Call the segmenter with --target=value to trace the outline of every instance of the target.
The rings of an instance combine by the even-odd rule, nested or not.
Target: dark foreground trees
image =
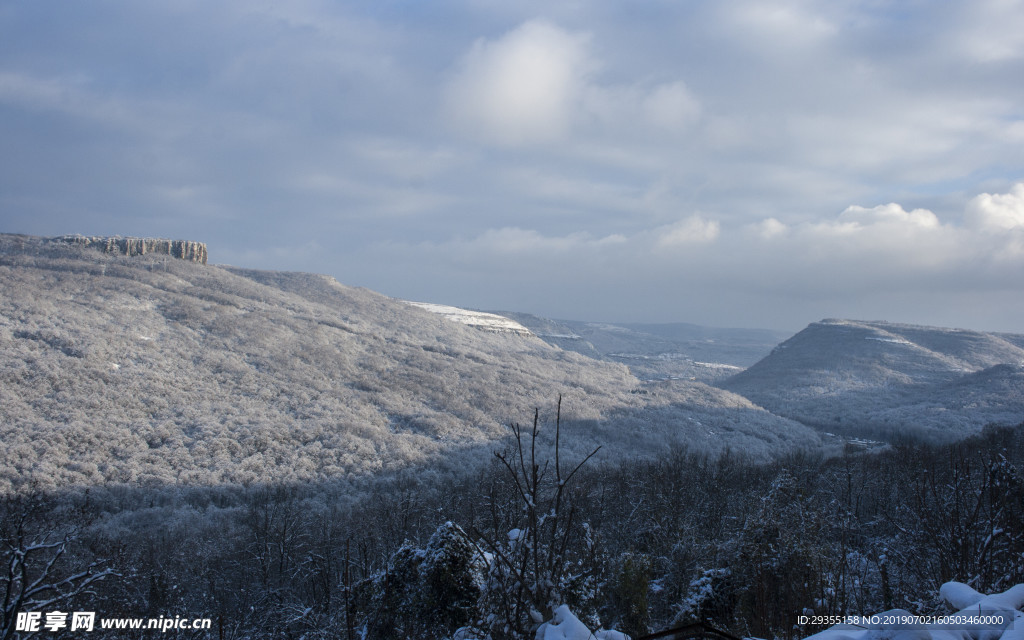
[[[72,602],[75,598],[87,594],[96,583],[113,575],[113,569],[103,567],[103,561],[83,561],[82,557],[70,557],[69,548],[77,540],[77,533],[73,528],[57,525],[46,519],[50,505],[31,499],[19,500],[5,500],[0,507],[0,568],[0,639],[15,637],[18,615],[41,614]]]
[[[880,453],[851,452],[831,459],[805,454],[768,464],[750,464],[734,453],[718,458],[677,450],[659,460],[621,460],[615,466],[559,459],[559,417],[512,431],[511,447],[487,468],[456,476],[422,474],[380,481],[359,500],[328,487],[299,486],[196,490],[112,488],[56,497],[18,520],[27,502],[12,499],[0,504],[6,593],[4,625],[17,613],[10,604],[36,584],[51,590],[22,597],[20,608],[41,611],[54,596],[101,616],[178,616],[214,618],[209,638],[447,638],[468,627],[497,639],[525,637],[556,606],[566,602],[591,629],[601,624],[636,634],[698,619],[745,636],[793,638],[816,630],[793,626],[800,613],[837,614],[873,612],[900,606],[923,614],[939,610],[938,586],[952,579],[992,592],[1024,581],[1024,428],[988,429],[982,436],[953,445],[904,444]]]

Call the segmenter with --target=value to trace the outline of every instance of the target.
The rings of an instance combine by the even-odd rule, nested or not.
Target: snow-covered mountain
[[[894,436],[923,435],[951,438],[976,432],[987,423],[1017,424],[1024,415],[1024,336],[890,323],[830,319],[814,323],[774,349],[769,356],[719,385],[742,395],[776,413],[830,429]]]
[[[20,236],[0,237],[0,491],[29,484],[39,487],[108,483],[193,484],[314,481],[351,478],[431,463],[463,468],[473,456],[485,458],[508,436],[508,422],[529,420],[535,407],[550,408],[562,394],[567,449],[589,450],[600,443],[609,457],[665,450],[673,441],[713,451],[729,446],[757,457],[820,444],[814,431],[760,409],[737,395],[698,383],[645,385],[625,367],[557,348],[526,332],[492,332],[368,290],[345,286],[323,275],[249,270],[177,259],[169,254],[127,256],[77,244]]]

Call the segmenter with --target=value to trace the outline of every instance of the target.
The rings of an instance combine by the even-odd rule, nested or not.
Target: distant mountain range
[[[742,372],[720,383],[720,387],[739,393],[771,411],[825,429],[888,437],[923,436],[954,439],[975,432],[987,423],[1014,424],[1024,422],[1024,335],[982,332],[888,323],[829,319],[815,323],[779,345],[767,357]]]
[[[602,323],[566,320],[552,320],[517,312],[499,312],[531,330],[536,335],[550,344],[594,358],[628,365],[632,373],[643,380],[696,380],[711,383],[727,378],[765,357],[779,342],[790,337],[790,333],[759,329],[742,329],[714,328],[685,323],[644,324],[640,323]]]
[[[460,469],[473,466],[507,443],[509,422],[529,422],[536,407],[549,423],[557,397],[563,396],[565,455],[581,457],[600,444],[605,461],[654,455],[676,445],[713,453],[729,449],[759,459],[828,446],[839,438],[960,438],[990,423],[1019,424],[1024,417],[1024,336],[873,322],[824,319],[791,336],[757,329],[715,329],[682,323],[649,325],[552,320],[521,313],[490,313],[398,300],[314,274],[262,271],[203,263],[206,245],[181,241],[0,235],[0,491],[96,484],[198,485],[347,481],[414,468]],[[541,445],[552,443],[548,428]]]
[[[559,348],[527,332],[495,332],[320,275],[262,271],[206,264],[174,247],[199,247],[193,243],[124,239],[76,242],[0,234],[0,487],[0,491],[96,484],[197,485],[343,481],[426,465],[457,469],[472,466],[506,444],[510,421],[529,422],[536,406],[549,424],[557,397],[563,396],[565,456],[580,456],[600,444],[606,460],[649,455],[679,444],[713,453],[728,447],[759,459],[823,444],[815,430],[761,409],[736,394],[691,380],[643,382],[621,364]]]

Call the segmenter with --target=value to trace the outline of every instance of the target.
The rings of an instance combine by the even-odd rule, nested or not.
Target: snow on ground
[[[567,605],[562,604],[553,613],[552,619],[540,625],[536,630],[535,640],[630,640],[630,637],[618,631],[601,629],[592,633],[572,612]],[[467,628],[456,631],[452,640],[484,640]]]
[[[554,611],[552,619],[539,627],[535,636],[536,640],[628,640],[628,636],[616,631],[600,630],[593,633],[573,614],[567,605],[562,605]]]
[[[939,620],[920,618],[904,610],[893,610],[870,616],[862,616],[848,624],[840,624],[808,637],[807,640],[1024,640],[1024,584],[1020,584],[1002,593],[985,595],[962,583],[948,582],[941,587],[940,594],[957,612]]]
[[[905,344],[909,345],[914,343],[904,339],[894,338],[869,336],[864,339],[871,340],[888,343],[899,344]]]
[[[712,369],[733,370],[740,371],[744,369],[744,367],[720,363],[714,363],[694,361],[694,365]]]
[[[489,331],[501,333],[507,332],[523,335],[532,335],[531,331],[523,325],[508,318],[497,314],[469,310],[440,304],[407,301],[412,305],[443,316],[449,320]]]

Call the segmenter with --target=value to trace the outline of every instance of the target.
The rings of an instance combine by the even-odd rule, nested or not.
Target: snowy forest
[[[409,303],[313,274],[258,271],[193,262],[170,255],[112,255],[67,240],[0,235],[0,639],[21,638],[19,614],[91,610],[106,618],[209,619],[210,629],[171,632],[171,637],[219,639],[513,640],[579,637],[569,626],[602,640],[636,638],[679,624],[701,622],[737,636],[792,640],[823,631],[798,617],[874,613],[899,607],[918,614],[947,613],[939,588],[953,581],[987,595],[1024,583],[1024,426],[1017,425],[1024,405],[1024,336],[851,321],[817,322],[749,365],[770,336],[750,331],[708,333],[691,326],[644,327],[562,323],[518,315],[529,327],[513,334],[480,331]],[[138,638],[141,634],[95,629],[91,637]]]
[[[563,603],[591,630],[612,629],[637,637],[676,623],[701,620],[744,637],[799,638],[820,630],[796,625],[800,614],[852,614],[902,608],[921,614],[944,611],[937,588],[955,579],[988,594],[1024,582],[1024,432],[1021,427],[994,427],[957,444],[898,443],[880,453],[850,447],[841,455],[795,454],[769,463],[749,461],[736,452],[714,457],[678,448],[657,460],[621,460],[616,464],[549,456],[534,447],[534,433],[558,431],[558,416],[542,414],[517,426],[507,449],[496,451],[491,465],[471,475],[410,474],[377,481],[355,501],[325,485],[180,488],[109,487],[5,497],[0,518],[4,566],[26,570],[3,577],[2,637],[12,637],[13,602],[26,606],[62,597],[61,606],[81,605],[108,615],[208,616],[214,623],[210,638],[532,638],[532,630]]]

